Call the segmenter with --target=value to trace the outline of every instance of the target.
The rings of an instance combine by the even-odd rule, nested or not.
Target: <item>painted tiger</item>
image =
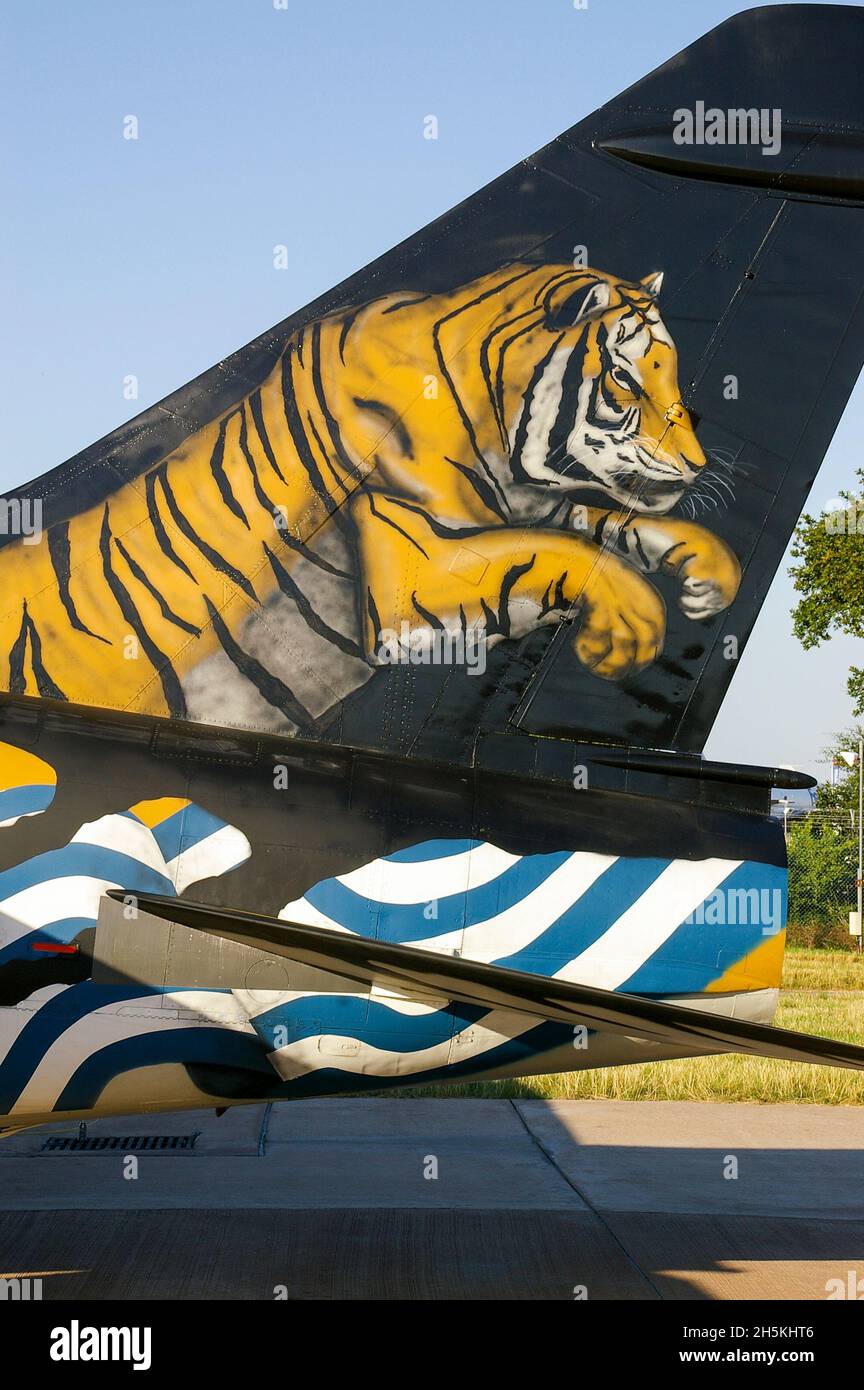
[[[374,674],[384,629],[480,631],[490,646],[577,613],[575,652],[597,676],[617,680],[650,664],[663,647],[664,601],[646,576],[665,571],[680,583],[680,607],[693,620],[712,616],[733,601],[741,575],[727,544],[691,521],[668,515],[707,462],[680,399],[675,348],[658,312],[659,273],[634,283],[572,264],[509,264],[447,293],[396,292],[313,321],[292,333],[268,377],[234,406],[100,503],[49,527],[36,545],[17,540],[0,551],[0,684],[9,692],[264,730],[306,730]]]

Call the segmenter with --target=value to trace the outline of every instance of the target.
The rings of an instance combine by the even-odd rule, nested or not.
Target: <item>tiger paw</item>
[[[654,588],[632,569],[613,557],[605,555],[585,584],[582,602],[582,623],[574,646],[580,661],[595,674],[610,680],[618,680],[636,673],[651,664],[662,650],[665,635],[666,615],[664,602]]]
[[[736,556],[725,543],[707,532],[703,531],[688,549],[688,554],[677,569],[677,576],[681,584],[678,606],[689,619],[697,621],[712,617],[730,606],[737,594],[741,578],[740,566]]]

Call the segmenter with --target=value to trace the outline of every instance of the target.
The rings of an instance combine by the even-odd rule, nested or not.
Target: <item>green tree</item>
[[[834,736],[830,747],[824,750],[829,762],[840,770],[831,780],[818,786],[813,814],[807,820],[789,825],[787,845],[789,865],[789,922],[802,943],[814,945],[845,945],[848,940],[846,922],[848,912],[856,903],[858,787],[861,770],[857,765],[850,767],[842,752],[857,751],[859,738],[864,734],[864,725]]]
[[[827,932],[839,925],[845,934],[847,913],[855,901],[855,879],[854,856],[857,851],[854,841],[828,824],[814,819],[791,825],[788,837],[789,883],[789,920],[792,925],[820,925]]]
[[[864,639],[864,469],[857,470],[858,492],[840,492],[845,507],[815,518],[805,512],[796,530],[790,555],[797,563],[789,569],[796,591],[802,595],[793,611],[793,631],[805,648],[817,647],[837,632]],[[864,669],[852,666],[846,686],[854,703],[854,715],[864,715]]]
[[[856,825],[859,794],[858,789],[861,770],[857,765],[853,766],[844,754],[857,754],[860,742],[864,736],[864,725],[858,725],[833,736],[831,745],[822,751],[826,760],[836,771],[831,782],[821,783],[816,792],[816,809],[822,813],[834,812],[836,816],[836,826],[839,831],[850,826],[850,834]],[[820,819],[828,818],[823,815]]]

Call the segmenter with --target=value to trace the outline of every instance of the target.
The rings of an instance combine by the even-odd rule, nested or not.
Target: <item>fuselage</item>
[[[81,720],[43,709],[37,719],[9,707],[0,742],[0,1127],[68,1118],[304,1097],[660,1060],[676,1049],[423,994],[370,989],[298,964],[276,975],[259,960],[226,970],[206,951],[194,977],[161,952],[155,922],[136,910],[135,893],[168,893],[579,982],[768,1022],[776,1004],[785,927],[786,877],[782,832],[768,814],[769,788],[716,770],[694,778],[692,760],[681,759],[684,776],[616,766],[614,749],[580,750],[587,786],[574,783],[572,745],[548,743],[544,776],[496,772],[493,746],[479,748],[472,771],[322,745],[294,745],[118,721]],[[105,897],[111,888],[129,895],[126,909]]]

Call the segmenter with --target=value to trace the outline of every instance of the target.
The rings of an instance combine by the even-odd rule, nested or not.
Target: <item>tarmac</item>
[[[86,1138],[198,1135],[189,1151],[45,1152],[46,1140],[79,1134],[78,1123],[48,1126],[0,1139],[0,1276],[42,1278],[42,1299],[704,1300],[819,1299],[864,1277],[864,1108],[590,1101],[426,1099],[320,1099],[280,1105],[105,1120],[87,1124]]]

